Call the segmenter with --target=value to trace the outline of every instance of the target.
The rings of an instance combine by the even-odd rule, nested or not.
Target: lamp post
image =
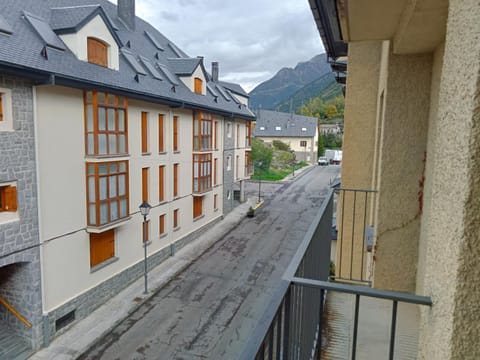
[[[295,162],[296,158],[295,151],[293,150],[291,150],[292,156],[292,177],[296,176],[295,175]]]
[[[263,165],[262,161],[258,161],[260,162],[257,162],[257,169],[259,169],[259,182],[258,199],[258,203],[260,203],[261,199],[261,179],[260,170],[262,165]]]
[[[148,294],[147,275],[147,217],[151,208],[151,206],[146,201],[142,201],[144,202],[139,206],[140,212],[143,217],[143,235],[144,257],[144,284],[145,288],[144,289],[144,294]]]

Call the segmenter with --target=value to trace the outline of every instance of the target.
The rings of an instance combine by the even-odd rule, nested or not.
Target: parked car
[[[318,160],[318,165],[321,166],[327,166],[329,163],[329,159],[328,161],[327,157],[320,157]]]

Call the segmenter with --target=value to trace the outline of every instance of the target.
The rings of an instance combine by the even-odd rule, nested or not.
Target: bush
[[[290,146],[287,144],[279,140],[273,140],[272,143],[273,147],[278,150],[285,151],[291,151]]]

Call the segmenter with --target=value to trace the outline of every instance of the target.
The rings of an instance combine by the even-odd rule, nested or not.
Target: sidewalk
[[[54,339],[47,348],[42,349],[30,357],[31,360],[60,360],[75,359],[91,347],[96,340],[107,334],[119,323],[140,306],[160,288],[166,284],[215,243],[222,238],[236,226],[244,218],[249,207],[254,204],[254,199],[248,201],[240,205],[227,215],[217,224],[194,241],[182,248],[177,253],[148,273],[149,294],[144,296],[144,277],[140,278],[117,295],[94,311],[91,315],[79,321],[65,333]]]

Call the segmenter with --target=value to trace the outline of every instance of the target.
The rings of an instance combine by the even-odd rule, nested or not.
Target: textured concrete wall
[[[376,217],[376,238],[373,285],[379,288],[415,292],[417,258],[421,211],[419,204],[419,183],[423,181],[425,162],[430,99],[432,55],[400,55],[389,54],[388,59],[388,74],[384,96],[384,110],[379,158],[379,176]]]
[[[422,292],[432,297],[433,307],[423,312],[419,359],[480,359],[480,347],[478,341],[480,337],[480,264],[480,229],[479,225],[480,203],[480,96],[480,21],[480,7],[477,0],[450,0],[444,60],[440,87],[437,132],[435,144],[435,169],[433,173],[430,227],[427,238],[428,246]]]
[[[382,42],[378,41],[371,42],[357,42],[349,44],[349,75],[347,79],[347,87],[345,105],[344,140],[342,166],[342,188],[371,189],[375,143],[375,131],[377,112],[377,100]],[[364,239],[365,201],[371,201],[371,194],[365,199],[365,195],[360,193],[358,197],[351,192],[340,196],[337,217],[337,222],[339,229],[337,244],[336,275],[342,277],[350,277],[351,272],[353,278],[360,279],[365,276],[367,261],[364,251]],[[353,259],[351,259],[352,249],[353,243]]]
[[[18,216],[19,220],[0,224],[0,296],[4,298],[33,325],[32,329],[27,328],[15,318],[5,312],[4,307],[0,306],[0,318],[7,319],[9,325],[12,330],[25,338],[35,348],[39,347],[41,334],[41,316],[42,312],[41,295],[40,261],[38,244],[37,189],[35,161],[35,151],[32,84],[24,79],[0,75],[0,87],[11,89],[14,131],[0,132],[0,182],[16,181],[17,187],[17,196]],[[30,246],[30,250],[21,251]]]

